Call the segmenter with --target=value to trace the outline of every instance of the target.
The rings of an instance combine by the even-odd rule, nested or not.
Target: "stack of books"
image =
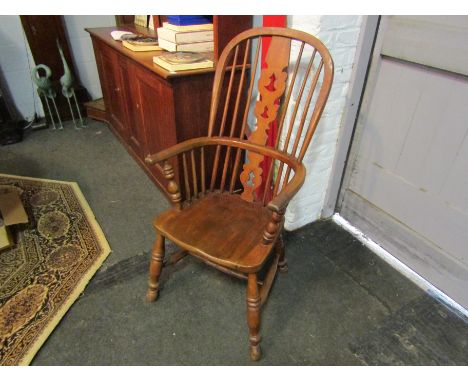
[[[212,52],[214,49],[214,39],[213,24],[204,19],[200,19],[199,22],[204,20],[204,23],[181,25],[183,22],[179,23],[175,22],[164,22],[162,27],[158,28],[157,29],[158,38],[160,47],[171,52]],[[171,20],[169,16],[167,20]]]

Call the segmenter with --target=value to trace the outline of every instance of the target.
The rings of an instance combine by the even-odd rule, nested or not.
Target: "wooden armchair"
[[[236,36],[225,48],[216,67],[211,105],[208,136],[189,140],[147,157],[146,161],[159,167],[167,180],[167,189],[174,207],[158,216],[154,221],[156,240],[151,256],[147,299],[152,302],[158,297],[159,279],[164,263],[164,241],[167,237],[182,249],[171,259],[173,264],[189,253],[223,272],[247,280],[247,321],[249,330],[250,352],[252,360],[260,360],[260,308],[265,302],[277,271],[288,270],[281,235],[285,211],[291,199],[299,190],[305,179],[305,169],[302,161],[323,111],[333,79],[333,62],[327,49],[318,39],[306,33],[288,28],[252,28]],[[268,130],[277,128],[277,140],[267,145]],[[249,117],[255,124],[254,129],[248,126]],[[260,50],[266,59],[260,64]],[[255,83],[258,90],[254,92]]]

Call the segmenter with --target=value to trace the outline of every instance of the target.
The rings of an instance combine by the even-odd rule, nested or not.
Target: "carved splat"
[[[262,70],[258,82],[259,98],[255,106],[254,113],[257,123],[255,130],[249,135],[249,141],[261,145],[265,145],[268,135],[268,130],[270,123],[276,119],[280,105],[280,99],[284,93],[286,87],[287,73],[285,70],[289,64],[290,40],[280,37],[273,37],[266,55],[265,66]],[[264,158],[263,156],[252,152],[247,152],[247,162],[243,166],[243,170],[240,176],[241,183],[243,184],[244,190],[240,197],[250,202],[254,200],[254,191],[262,184],[262,169],[260,165]],[[270,54],[270,52],[275,52],[275,54]]]

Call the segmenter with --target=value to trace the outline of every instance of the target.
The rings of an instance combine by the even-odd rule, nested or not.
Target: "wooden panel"
[[[450,204],[454,208],[464,211],[465,217],[468,210],[468,184],[467,180],[468,168],[468,132],[465,131],[464,138],[457,142],[460,145],[452,152],[455,153],[455,157],[451,166],[444,174],[444,178],[445,182],[442,189],[441,188],[440,196]],[[465,128],[468,127],[466,121],[466,114],[463,121]],[[468,236],[465,232],[465,237]]]
[[[109,120],[114,127],[124,139],[127,135],[126,95],[128,91],[128,87],[125,75],[126,71],[126,67],[125,62],[120,59],[115,52],[105,47],[101,51],[101,62],[106,91],[106,110],[108,110],[108,116]]]
[[[362,141],[360,152],[369,154],[358,157],[354,170],[356,175],[352,177],[349,188],[415,230],[427,239],[468,265],[468,255],[465,250],[468,221],[463,212],[467,213],[468,209],[459,211],[466,202],[460,202],[461,197],[456,201],[447,198],[451,193],[439,194],[449,174],[456,173],[460,170],[451,171],[456,155],[463,157],[461,143],[468,132],[466,121],[466,108],[464,100],[468,99],[468,81],[444,73],[390,60],[382,59],[380,76],[371,106],[370,116],[362,132]],[[467,190],[466,177],[450,175],[450,190]],[[393,114],[404,120],[396,123]]]
[[[379,70],[379,75],[371,98],[372,106],[368,108],[368,114],[359,116],[364,130],[359,131],[361,141],[359,149],[359,157],[365,160],[374,161],[383,167],[392,169],[396,167],[400,153],[400,149],[403,144],[411,123],[412,111],[416,106],[419,100],[421,93],[420,89],[421,83],[417,86],[408,87],[403,93],[398,85],[410,79],[398,62],[394,63],[386,59],[382,59]]]
[[[463,305],[468,306],[467,297],[461,295],[461,290],[467,289],[466,278],[468,267],[467,237],[468,227],[468,123],[468,110],[465,103],[468,98],[468,80],[465,76],[382,55],[387,40],[393,38],[392,17],[383,17],[360,113],[346,177],[343,186],[343,200],[340,213],[356,225],[362,224],[363,232],[373,240],[378,239],[380,244],[394,255]],[[425,17],[416,18],[423,24],[427,21]],[[451,29],[449,23],[444,26]],[[418,57],[426,58],[422,53]]]
[[[468,267],[454,259],[445,255],[444,251],[428,242],[416,232],[409,227],[401,224],[388,214],[353,192],[346,192],[340,214],[382,247],[435,286],[463,306],[468,308]]]
[[[177,112],[175,115],[175,124],[177,131],[177,137],[178,141],[183,141],[189,139],[206,135],[209,117],[210,105],[213,82],[213,73],[203,74],[203,75],[174,79],[171,83],[174,94],[173,98],[174,108]]]
[[[129,101],[129,109],[133,116],[134,123],[130,126],[129,143],[140,156],[143,159],[148,155],[162,150],[173,145],[177,142],[176,133],[174,104],[172,87],[165,81],[155,76],[143,69],[132,63],[129,64],[132,89],[132,97]],[[153,166],[148,169],[164,188],[167,185],[167,181],[157,168]],[[178,180],[178,167],[176,162],[171,162],[174,167],[175,176]]]
[[[222,52],[230,40],[243,31],[248,29],[252,27],[253,21],[253,16],[248,15],[226,16],[220,16],[218,15],[213,17],[215,46],[214,53],[215,60],[218,60]]]
[[[139,115],[141,116],[144,136],[139,138],[141,140],[146,139],[146,146],[144,152],[145,156],[162,150],[169,147],[177,142],[175,132],[176,128],[175,123],[175,112],[172,89],[168,84],[162,81],[157,77],[148,75],[145,71],[137,71],[135,78],[138,89],[138,96],[140,104],[140,111]]]
[[[388,26],[383,43],[381,54],[409,61],[462,74],[468,75],[468,32],[468,16],[389,16],[388,21]]]
[[[350,189],[388,213],[400,222],[412,228],[428,241],[441,248],[451,256],[468,265],[468,253],[466,249],[466,243],[468,228],[468,218],[457,209],[452,207],[431,192],[423,191],[418,187],[390,172],[378,167],[373,163],[359,162],[355,168],[355,175],[350,184]]]
[[[413,117],[396,169],[396,173],[406,179],[412,179],[412,182],[422,189],[437,195],[443,187],[464,137],[468,131],[466,104],[468,97],[468,81],[461,79],[443,72],[427,71],[417,67],[407,68],[410,72],[423,71],[424,88],[417,106],[413,111]],[[457,188],[463,187],[463,181],[452,185]],[[411,87],[413,82],[408,80],[406,87]],[[445,199],[451,203],[451,199]],[[406,90],[405,86],[401,90]]]

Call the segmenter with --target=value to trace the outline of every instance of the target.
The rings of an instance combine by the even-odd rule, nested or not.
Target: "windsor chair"
[[[321,41],[305,32],[284,28],[252,28],[236,36],[225,48],[216,67],[207,137],[191,139],[147,157],[145,161],[158,167],[167,181],[167,188],[173,207],[156,217],[153,224],[156,232],[156,238],[150,261],[147,301],[155,301],[158,296],[160,274],[163,267],[189,254],[226,273],[247,280],[247,318],[251,360],[261,359],[260,311],[267,298],[277,271],[287,271],[287,265],[281,233],[286,209],[291,199],[301,187],[306,175],[303,160],[326,103],[333,79],[333,61],[327,49]],[[168,264],[164,260],[165,241],[166,237],[182,249],[172,256]],[[277,127],[276,142],[267,143],[269,130]],[[261,50],[265,60],[259,60]]]

